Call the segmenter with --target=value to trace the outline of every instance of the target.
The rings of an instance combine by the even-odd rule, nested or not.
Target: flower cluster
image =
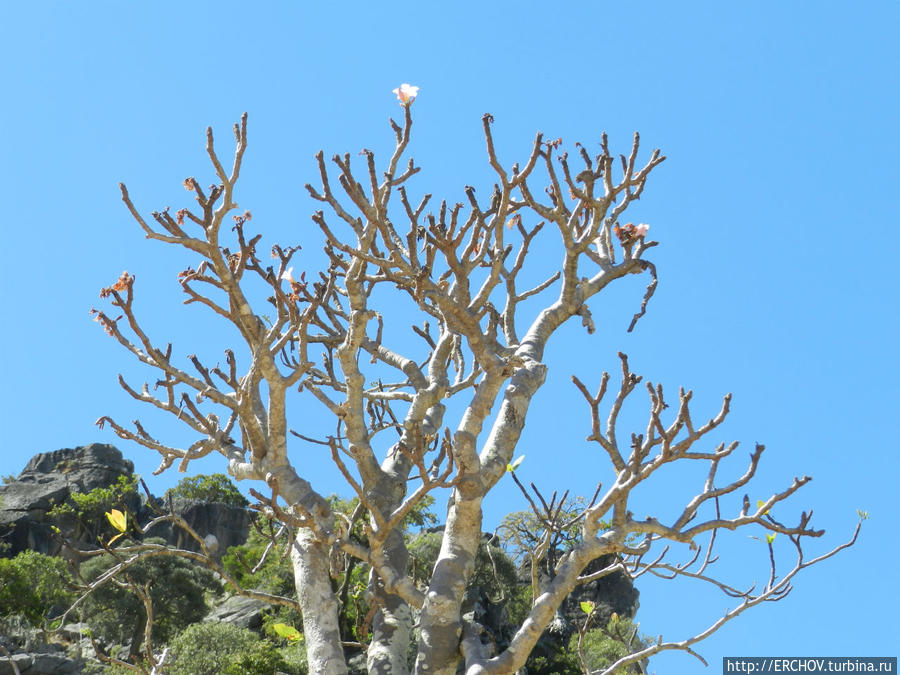
[[[98,310],[92,308],[89,313],[94,317],[93,321],[100,323],[107,335],[114,336],[114,328],[117,321],[123,317],[120,315],[114,319],[111,319]]]
[[[623,226],[615,225],[613,231],[623,246],[628,246],[633,245],[636,241],[645,237],[650,226],[642,223],[636,226],[631,223],[628,223]]]
[[[100,298],[107,298],[115,292],[119,292],[127,290],[132,286],[134,279],[134,275],[130,275],[124,270],[122,274],[119,278],[116,283],[111,286],[101,289],[100,294]]]
[[[401,105],[410,105],[416,97],[418,93],[419,87],[410,85],[406,83],[402,83],[399,87],[392,90],[392,91],[397,97]]]
[[[289,283],[291,290],[291,295],[288,296],[291,301],[296,302],[300,300],[300,293],[306,291],[305,272],[301,273],[300,280],[299,282],[294,279],[292,275],[293,267],[290,267],[283,273],[280,278]]]

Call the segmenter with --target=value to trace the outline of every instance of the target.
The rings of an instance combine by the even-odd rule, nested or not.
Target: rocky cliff
[[[4,555],[11,556],[28,549],[51,555],[59,553],[60,543],[51,531],[46,513],[55,505],[65,502],[73,492],[86,492],[113,484],[121,475],[130,476],[134,469],[133,462],[124,459],[120,451],[111,445],[92,444],[84,447],[62,449],[35,455],[15,480],[0,487],[0,541],[10,545]]]
[[[60,554],[61,541],[53,534],[47,513],[55,505],[65,503],[73,492],[84,493],[116,483],[120,476],[130,477],[134,470],[133,462],[125,459],[116,447],[105,444],[92,444],[82,447],[62,449],[35,455],[16,479],[0,487],[0,543],[7,545],[0,555],[11,557],[24,550],[31,550],[50,555]],[[203,537],[212,537],[220,555],[232,546],[244,543],[249,532],[251,514],[245,509],[231,505],[187,500],[175,500],[172,507]],[[166,526],[156,528],[150,534],[164,538],[171,545],[199,551],[199,545],[179,529]],[[128,507],[141,524],[145,524],[156,514],[135,495]],[[62,526],[65,534],[77,541],[74,530],[66,530],[65,523],[51,523]]]

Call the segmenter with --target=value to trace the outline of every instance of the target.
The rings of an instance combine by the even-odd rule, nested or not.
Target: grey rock
[[[22,675],[76,675],[83,672],[85,663],[82,659],[72,659],[60,654],[37,653],[39,654],[19,653],[10,657],[0,656],[0,675],[13,675],[16,671],[13,667],[13,662]]]
[[[209,551],[217,558],[225,554],[230,547],[245,543],[249,534],[252,517],[251,512],[243,507],[221,503],[179,499],[173,501],[172,507],[176,514],[182,517],[201,537],[205,538],[208,544],[215,544]],[[164,538],[170,545],[193,551],[200,551],[200,544],[181,529],[173,526],[169,523],[164,523],[154,528],[150,534]],[[139,520],[143,522],[149,521],[153,516],[148,506],[144,508],[139,516]]]
[[[4,656],[0,657],[0,675],[12,675],[16,672],[12,664],[14,663],[22,675],[26,675],[32,664],[32,656],[28,654],[14,654],[10,657]]]
[[[83,662],[78,661],[74,661],[64,656],[57,654],[34,654],[31,667],[27,672],[23,670],[23,675],[67,675],[81,672],[83,668]]]
[[[240,628],[246,628],[257,631],[261,629],[263,611],[269,607],[268,603],[243,596],[231,596],[222,603],[214,607],[204,620],[210,622],[223,622],[230,623]]]

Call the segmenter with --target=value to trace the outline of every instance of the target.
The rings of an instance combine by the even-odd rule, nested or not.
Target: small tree
[[[183,181],[197,207],[154,212],[148,223],[121,185],[124,204],[149,238],[188,249],[198,260],[178,275],[187,302],[203,306],[239,331],[247,357],[228,349],[223,367],[156,345],[137,316],[135,277],[126,273],[100,294],[115,307],[115,314],[94,310],[95,318],[111,336],[156,373],[158,395],[120,380],[128,395],[180,419],[197,435],[191,447],[177,448],[154,437],[138,422],[133,431],[104,416],[97,423],[162,455],[161,471],[213,453],[221,454],[233,478],[265,483],[258,507],[295,529],[291,558],[303,618],[310,672],[328,675],[347,673],[339,621],[339,598],[331,582],[333,552],[354,556],[372,566],[369,594],[375,612],[367,655],[369,673],[405,673],[413,611],[418,613],[417,673],[451,675],[462,658],[467,674],[512,673],[521,668],[551,617],[592,561],[611,554],[616,562],[588,578],[619,568],[634,577],[649,572],[700,579],[720,587],[738,603],[704,632],[676,641],[661,640],[610,665],[613,670],[664,649],[686,650],[750,607],[784,596],[797,572],[842,548],[808,561],[802,553],[802,541],[824,533],[811,527],[807,512],[793,525],[774,519],[771,511],[810,480],[802,477],[756,506],[727,503],[753,477],[764,449],[758,445],[743,476],[722,480],[716,472],[738,443],[707,449],[700,443],[728,416],[730,397],[709,421],[696,425],[690,409],[691,392],[682,390],[669,407],[661,386],[648,385],[649,420],[644,433],[622,433],[618,427],[620,408],[642,380],[621,356],[622,381],[606,412],[607,374],[595,396],[577,379],[593,420],[592,439],[611,463],[616,479],[579,514],[580,536],[558,561],[551,580],[506,648],[495,654],[479,639],[479,627],[463,616],[462,604],[481,540],[483,500],[511,466],[534,396],[546,380],[545,348],[558,329],[573,318],[594,333],[591,298],[630,274],[649,274],[650,284],[629,331],[643,314],[657,284],[647,226],[623,222],[625,210],[640,197],[651,173],[665,158],[657,151],[639,165],[639,138],[618,162],[603,135],[596,156],[577,143],[572,157],[560,149],[563,142],[538,135],[521,163],[504,164],[495,152],[490,114],[482,119],[488,159],[498,182],[486,200],[466,186],[464,204],[444,200],[430,211],[431,193],[415,198],[405,187],[420,168],[405,160],[417,87],[398,87],[404,120],[391,123],[397,145],[380,169],[374,153],[364,149],[361,169],[345,154],[332,157],[334,169],[317,153],[319,184],[305,188],[324,208],[311,216],[324,235],[328,268],[295,272],[298,247],[272,246],[273,265],[258,257],[261,236],[248,233],[251,212],[238,210],[235,192],[248,142],[246,114],[234,128],[236,151],[230,171],[221,163],[209,128],[206,147],[217,181],[207,189],[193,176]],[[698,539],[746,526],[790,538],[798,552],[794,568],[750,592],[728,587],[709,575],[710,549],[699,555]],[[673,462],[707,464],[709,477],[674,520],[637,519],[628,508],[631,491]],[[325,446],[363,508],[366,543],[348,536],[351,527],[308,480],[288,449],[292,436]],[[402,523],[426,494],[449,492],[445,529],[426,590],[410,579]],[[290,428],[287,401],[313,416],[331,415],[336,433],[318,439]],[[403,305],[426,321],[412,327],[421,347],[401,349],[385,340],[384,325],[404,320]],[[698,551],[693,572],[654,551],[667,541],[687,543]],[[558,263],[543,279],[526,284],[530,266],[547,269],[547,256],[532,255],[539,237],[558,254]]]
[[[57,557],[49,556],[33,551],[24,551],[12,558],[0,558],[0,619],[19,615],[34,627],[46,628],[50,616],[54,609],[59,610],[64,609],[76,597],[74,583],[64,561]]]
[[[214,503],[221,503],[233,506],[244,507],[249,504],[248,500],[242,495],[230,479],[225,474],[213,474],[182,478],[177,485],[166,492],[166,496],[175,499],[181,499],[196,500]]]
[[[189,625],[202,619],[207,612],[206,593],[219,593],[221,588],[210,571],[183,558],[169,555],[157,555],[139,560],[125,569],[121,579],[95,587],[83,606],[83,615],[94,635],[110,643],[129,644],[131,658],[138,655],[148,633],[156,644],[163,644]],[[112,553],[90,559],[81,565],[81,575],[88,582],[94,582],[122,560]],[[148,544],[164,544],[163,540],[149,538]],[[144,601],[144,592],[153,609],[148,611]],[[148,623],[152,617],[152,630],[148,631]]]

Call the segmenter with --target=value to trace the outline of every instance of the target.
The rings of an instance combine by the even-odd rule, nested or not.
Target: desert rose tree
[[[202,306],[238,329],[245,360],[226,350],[224,366],[205,364],[197,356],[154,344],[140,320],[134,277],[126,273],[103,293],[116,312],[93,311],[105,330],[158,375],[156,394],[119,380],[130,396],[174,415],[197,434],[191,447],[177,448],[155,439],[138,421],[132,430],[104,416],[116,433],[162,455],[161,471],[218,452],[232,477],[264,483],[259,506],[295,531],[291,555],[311,673],[334,675],[347,672],[331,570],[334,555],[354,556],[371,566],[370,596],[375,612],[366,653],[369,673],[405,673],[414,618],[418,631],[415,673],[453,675],[462,659],[467,675],[513,673],[520,669],[564,598],[581,582],[620,569],[634,578],[648,573],[715,584],[731,598],[731,608],[704,632],[670,641],[661,639],[617,661],[608,671],[668,649],[687,650],[746,609],[784,596],[798,571],[833,554],[849,543],[811,560],[804,557],[801,542],[820,535],[805,512],[795,525],[776,521],[771,510],[810,480],[803,476],[755,506],[738,496],[755,472],[764,448],[757,445],[743,474],[723,481],[716,475],[720,462],[734,452],[738,443],[705,448],[702,441],[729,413],[729,396],[710,420],[696,424],[690,412],[691,392],[682,390],[669,405],[660,386],[646,385],[650,410],[644,433],[621,432],[616,425],[621,407],[642,381],[620,354],[621,383],[608,394],[609,375],[585,374],[600,381],[597,394],[573,377],[585,400],[586,426],[616,475],[577,516],[580,532],[537,594],[529,614],[507,646],[496,654],[461,605],[482,533],[482,500],[512,466],[533,397],[546,380],[545,348],[558,329],[573,318],[593,333],[592,298],[626,275],[648,275],[648,286],[629,331],[643,314],[657,284],[648,226],[622,222],[627,207],[641,196],[651,171],[665,159],[657,150],[640,162],[637,134],[627,156],[614,157],[603,135],[596,157],[576,143],[574,158],[538,134],[523,161],[507,166],[494,151],[491,115],[482,117],[488,161],[496,176],[495,190],[484,200],[466,186],[464,203],[432,202],[430,194],[415,198],[406,186],[420,168],[406,158],[417,88],[406,84],[395,90],[402,107],[402,123],[391,122],[397,145],[385,163],[365,149],[358,167],[347,154],[333,156],[331,164],[318,152],[318,182],[305,188],[324,208],[311,216],[324,235],[327,270],[298,272],[297,248],[271,247],[271,263],[258,249],[261,236],[248,233],[251,213],[237,208],[235,191],[248,143],[246,114],[234,128],[236,150],[230,170],[221,162],[208,129],[206,148],[217,178],[207,190],[193,177],[183,181],[197,206],[142,216],[122,184],[123,201],[148,238],[189,249],[198,262],[177,275],[188,302]],[[717,581],[709,569],[717,530],[760,527],[770,546],[775,534],[791,539],[798,553],[793,568],[777,577],[774,565],[766,585],[747,592]],[[629,494],[670,462],[706,464],[709,477],[674,520],[636,519],[629,510]],[[351,491],[360,498],[368,544],[347,536],[352,523],[337,516],[289,452],[289,441],[325,444]],[[409,578],[402,521],[427,494],[449,491],[443,542],[430,580],[423,585]],[[385,322],[403,302],[420,315],[412,329],[421,348],[401,350],[383,339]],[[316,438],[303,434],[303,416],[291,422],[286,414],[288,400],[307,417],[333,416],[334,435]],[[698,554],[687,564],[669,562],[662,547],[668,542],[688,543]],[[561,527],[550,512],[534,506],[548,542]],[[589,563],[612,553],[612,565],[585,576]],[[557,264],[534,251],[558,250]]]

